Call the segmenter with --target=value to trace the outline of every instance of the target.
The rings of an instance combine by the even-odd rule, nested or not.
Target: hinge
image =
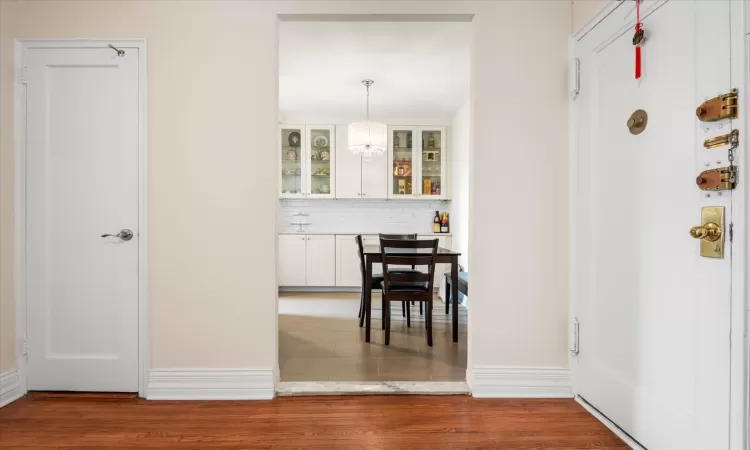
[[[574,317],[572,321],[572,325],[571,329],[572,333],[571,340],[571,346],[570,351],[572,355],[579,355],[579,345],[580,339],[579,326],[579,322],[577,318],[578,317]]]
[[[733,241],[733,223],[730,223],[729,226],[729,242],[732,243]]]
[[[23,84],[27,84],[28,82],[28,68],[25,66],[24,66],[21,71],[21,83]]]

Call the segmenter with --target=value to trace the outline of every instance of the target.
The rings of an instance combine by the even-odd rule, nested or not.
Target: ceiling
[[[374,79],[375,83],[370,89],[371,115],[373,120],[392,118],[427,118],[450,117],[468,99],[469,79],[470,23],[395,23],[373,22],[281,22],[279,40],[279,104],[281,114],[300,113],[320,113],[328,117],[338,116],[350,120],[364,119],[366,91],[360,81],[366,78]]]

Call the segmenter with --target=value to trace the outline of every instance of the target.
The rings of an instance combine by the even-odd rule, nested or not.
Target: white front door
[[[689,236],[690,227],[701,224],[701,207],[724,206],[726,223],[732,223],[731,191],[705,192],[696,187],[696,177],[701,171],[729,165],[727,145],[708,150],[703,145],[706,138],[728,134],[740,121],[699,122],[695,110],[704,100],[743,86],[742,80],[730,79],[730,0],[695,1],[674,0],[665,2],[644,2],[646,39],[643,49],[644,71],[640,84],[634,80],[633,18],[635,2],[621,2],[615,10],[575,45],[581,64],[581,92],[575,104],[577,152],[574,199],[575,211],[573,284],[575,313],[580,321],[580,354],[572,360],[577,394],[649,450],[717,450],[729,448],[731,248],[728,225],[724,229],[726,248],[723,260],[699,256],[699,242]],[[640,135],[631,135],[625,122],[639,108],[648,112],[647,128]]]
[[[28,384],[30,390],[138,392],[138,343],[139,85],[139,60],[137,48],[128,48],[121,58],[113,49],[106,48],[30,48],[25,53],[24,62],[27,73],[27,144],[26,205]],[[132,237],[125,231],[118,237],[101,237],[106,234],[118,235],[122,230],[130,230]]]

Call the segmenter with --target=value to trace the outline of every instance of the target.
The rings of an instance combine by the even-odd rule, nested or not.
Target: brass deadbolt
[[[645,129],[647,125],[648,121],[648,115],[645,110],[639,109],[632,113],[626,124],[631,134],[636,135],[642,133]]]
[[[721,228],[717,223],[709,222],[703,225],[690,228],[690,234],[693,238],[698,239],[714,242],[720,239],[722,234]]]

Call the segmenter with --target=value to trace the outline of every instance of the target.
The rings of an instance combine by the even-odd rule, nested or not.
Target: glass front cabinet
[[[395,199],[447,199],[446,182],[447,167],[446,136],[446,127],[397,127],[389,127],[388,145],[389,149],[389,185],[388,198]]]
[[[335,135],[333,126],[280,125],[280,179],[279,194],[280,198],[335,198],[335,178],[334,167]]]

